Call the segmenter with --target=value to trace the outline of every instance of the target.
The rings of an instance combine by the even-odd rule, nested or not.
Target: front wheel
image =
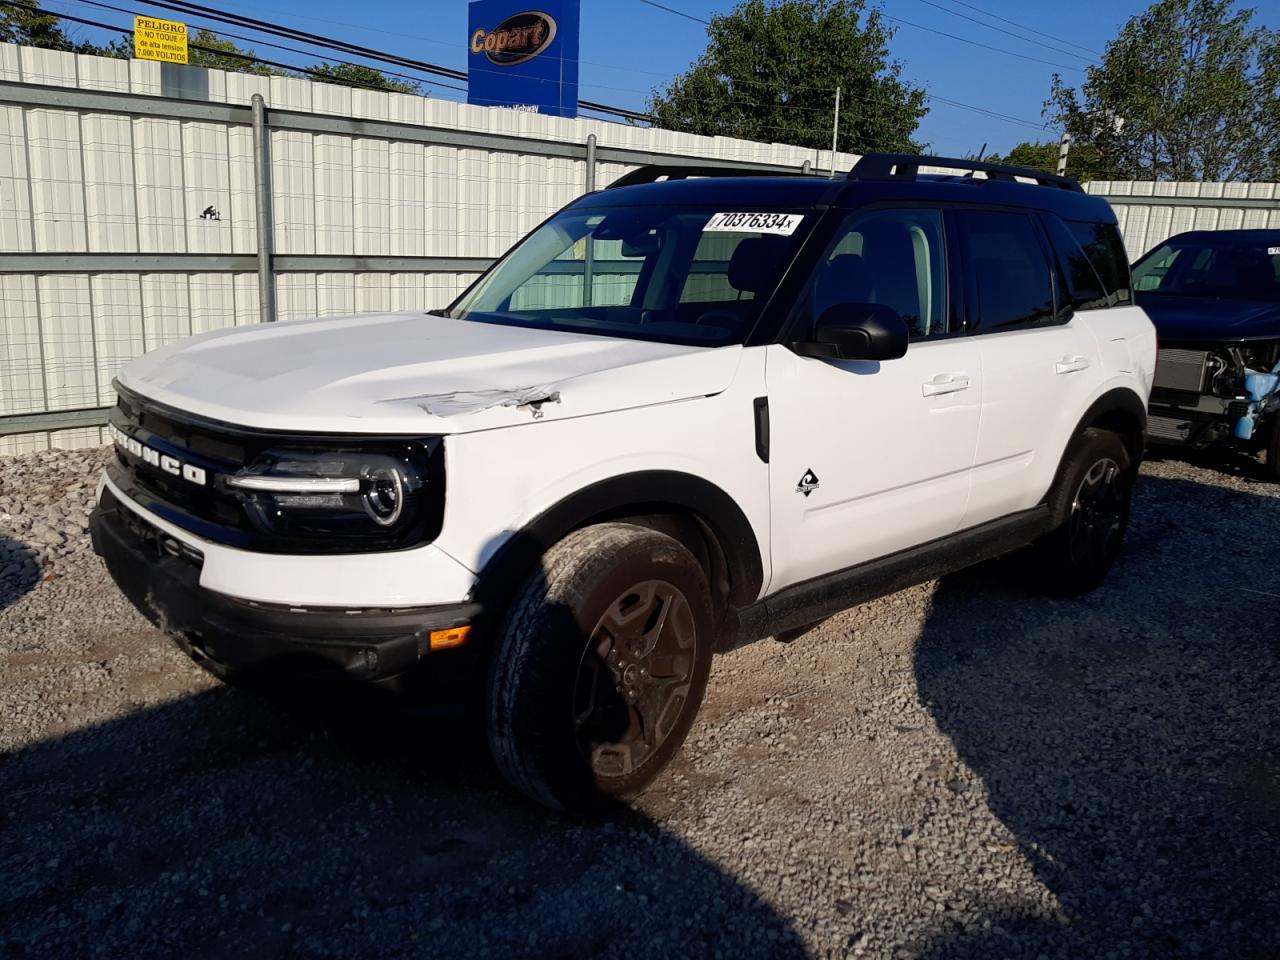
[[[1089,592],[1100,584],[1118,556],[1129,521],[1134,474],[1129,453],[1122,439],[1110,431],[1089,427],[1080,434],[1068,449],[1059,482],[1049,505],[1055,516],[1061,518],[1060,525],[1036,543],[1035,549],[1044,586],[1049,592],[1063,596],[1078,596]]]
[[[578,530],[547,551],[539,568],[524,583],[498,635],[488,673],[487,718],[489,744],[499,771],[522,793],[554,809],[577,811],[636,795],[647,786],[674,755],[690,729],[706,689],[712,653],[712,607],[706,575],[693,555],[675,539],[646,527],[611,522]]]

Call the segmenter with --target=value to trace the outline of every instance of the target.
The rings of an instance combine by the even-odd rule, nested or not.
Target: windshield
[[[460,319],[684,344],[716,346],[743,342],[816,215],[802,211],[751,211],[682,207],[620,207],[565,210],[537,229],[448,310],[446,315]]]
[[[1280,239],[1268,241],[1242,241],[1235,238],[1171,241],[1145,257],[1133,270],[1134,290],[1140,293],[1194,297],[1280,302]]]

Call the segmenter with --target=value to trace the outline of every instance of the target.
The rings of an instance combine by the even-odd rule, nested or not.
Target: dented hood
[[[742,347],[694,347],[455,320],[417,312],[332,318],[223,330],[171,344],[125,366],[118,378],[124,386],[142,395],[199,416],[250,427],[314,432],[456,433],[593,414],[714,394],[726,389],[737,367]]]

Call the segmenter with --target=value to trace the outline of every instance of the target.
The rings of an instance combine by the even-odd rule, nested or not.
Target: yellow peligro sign
[[[188,64],[189,60],[187,28],[185,24],[151,17],[135,16],[134,45],[136,58],[172,63]]]

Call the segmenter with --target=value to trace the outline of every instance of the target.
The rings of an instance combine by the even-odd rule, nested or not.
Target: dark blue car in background
[[[1176,444],[1199,448],[1221,443],[1232,444],[1254,455],[1265,449],[1267,470],[1273,479],[1280,480],[1280,230],[1228,230],[1183,232],[1146,254],[1133,267],[1133,286],[1138,304],[1144,308],[1158,330],[1159,354],[1149,411],[1148,441],[1158,444]]]

